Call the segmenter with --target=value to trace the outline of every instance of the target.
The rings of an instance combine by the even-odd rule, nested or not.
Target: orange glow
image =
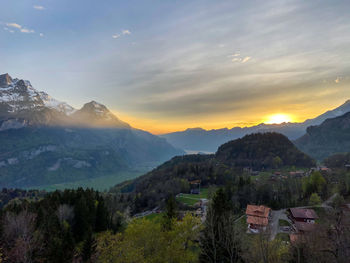
[[[287,114],[278,113],[278,114],[269,115],[264,122],[266,124],[279,124],[284,123],[293,122],[293,117],[291,115]]]

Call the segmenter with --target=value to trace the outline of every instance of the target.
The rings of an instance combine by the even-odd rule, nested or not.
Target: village
[[[317,206],[307,206],[286,208],[278,210],[274,210],[265,205],[255,204],[248,204],[245,210],[245,213],[238,216],[235,222],[244,222],[247,228],[246,233],[250,235],[264,233],[268,235],[270,242],[277,237],[283,237],[284,240],[293,243],[302,241],[305,235],[317,230],[317,222],[322,219],[322,215],[318,215],[316,210],[321,211],[332,209],[331,204],[337,194],[333,194],[328,200]],[[177,201],[186,205],[192,209],[188,210],[179,210],[179,216],[180,218],[189,212],[193,215],[200,218],[203,224],[206,219],[209,202],[208,188],[201,188],[201,180],[196,180],[188,181],[190,188],[189,193],[180,193],[175,196]],[[285,179],[289,177],[300,178],[310,176],[313,172],[318,171],[324,173],[331,173],[331,169],[324,166],[318,166],[307,171],[303,170],[291,171],[278,171],[268,172],[255,171],[250,168],[244,168],[244,172],[257,181],[262,179],[270,181],[276,181]],[[163,213],[158,206],[154,209],[135,215],[138,218],[145,217],[152,218]],[[350,204],[346,204],[342,208],[348,216],[350,213]],[[350,169],[350,164],[346,167]],[[264,178],[260,176],[264,173]]]

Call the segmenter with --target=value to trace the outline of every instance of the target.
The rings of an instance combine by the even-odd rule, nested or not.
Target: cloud
[[[44,34],[42,33],[39,34],[40,37],[44,37]]]
[[[117,33],[113,35],[112,36],[113,39],[117,39],[121,37],[123,35],[131,35],[131,32],[128,30],[122,30],[121,33]]]
[[[33,8],[37,10],[41,10],[39,11],[45,10],[45,7],[43,6],[38,5],[34,5]]]
[[[7,27],[4,27],[4,30],[10,32],[10,33],[14,33],[15,32]]]
[[[247,56],[243,58],[241,62],[244,63],[248,62],[251,58],[250,56]]]
[[[240,55],[240,53],[234,53],[236,54],[229,55],[228,58],[235,57],[239,57]]]
[[[6,23],[6,26],[9,27],[18,29],[20,32],[25,33],[34,33],[36,32],[32,29],[29,29],[22,26],[16,23]],[[9,30],[9,32],[13,33],[14,32],[13,30]],[[6,28],[5,30],[7,30]]]
[[[20,32],[25,33],[35,33],[35,31],[31,29],[23,28],[22,29],[21,27]]]
[[[22,26],[16,23],[7,23],[5,24],[9,27],[18,28],[16,29],[21,29],[22,27]]]

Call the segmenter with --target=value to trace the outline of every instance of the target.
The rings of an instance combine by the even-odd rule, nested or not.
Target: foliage
[[[26,200],[15,202],[10,202],[3,211],[2,217],[3,227],[0,238],[0,244],[3,248],[4,255],[13,262],[72,262],[76,246],[82,242],[82,258],[87,262],[90,256],[94,254],[93,243],[93,233],[104,231],[108,229],[115,229],[114,222],[110,216],[110,210],[106,208],[105,200],[99,193],[90,189],[85,190],[81,189],[75,190],[66,190],[63,192],[56,191],[48,194],[38,201],[34,202],[29,202]]]
[[[181,263],[184,262],[188,263],[193,262],[197,262],[197,257],[195,240],[198,236],[199,228],[199,220],[191,215],[186,215],[182,221],[176,222],[171,230],[163,230],[161,224],[145,219],[140,219],[134,220],[129,224],[124,233],[114,235],[110,232],[107,232],[98,237],[97,248],[99,258],[99,262],[105,263],[116,263],[121,262],[125,263],[132,262],[158,263],[167,262]]]
[[[242,238],[240,230],[235,223],[235,219],[233,213],[233,207],[228,194],[223,189],[219,189],[214,196],[211,204],[209,208],[200,241],[201,249],[200,262],[236,262],[241,259],[241,254],[240,254]]]
[[[311,206],[313,206],[321,204],[321,199],[317,193],[313,193],[313,195],[312,193],[310,197],[309,204]]]
[[[322,193],[326,185],[326,181],[325,179],[320,172],[316,171],[317,172],[313,172],[309,177],[304,177],[302,183],[302,184],[304,195],[308,197],[313,193],[323,194]]]

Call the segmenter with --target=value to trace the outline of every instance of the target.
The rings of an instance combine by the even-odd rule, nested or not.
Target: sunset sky
[[[0,74],[8,72],[11,76],[30,80],[34,87],[78,108],[88,101],[95,100],[104,104],[121,118],[135,127],[158,133],[180,130],[192,127],[202,127],[208,129],[239,126],[248,126],[271,120],[271,115],[284,114],[292,121],[302,121],[316,116],[345,102],[350,96],[350,4],[348,0],[279,1],[188,0],[184,1],[166,0],[91,1],[83,0],[2,0],[0,11]]]

